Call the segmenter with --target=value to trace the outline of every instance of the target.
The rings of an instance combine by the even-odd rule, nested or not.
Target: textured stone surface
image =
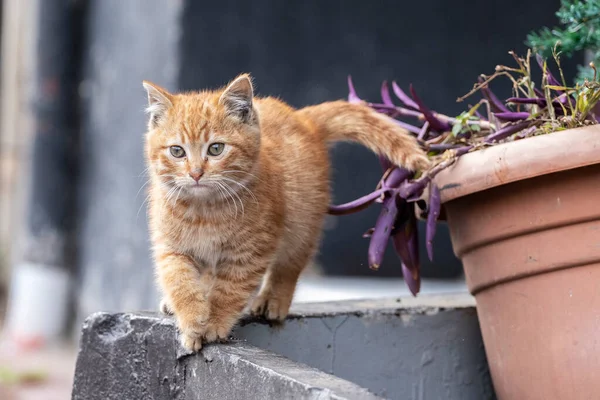
[[[427,399],[486,400],[494,397],[472,297],[459,295],[298,305],[284,325],[271,327],[264,321],[245,319],[234,333],[235,339],[230,344],[208,346],[198,355],[187,355],[179,345],[174,320],[153,314],[117,314],[97,313],[88,318],[84,325],[73,390],[74,399],[184,399],[201,398],[205,399],[376,398],[423,400]]]
[[[72,399],[79,400],[144,399],[208,399],[223,400],[246,399],[250,400],[283,399],[378,399],[378,397],[352,383],[309,367],[291,361],[279,355],[237,341],[227,344],[206,346],[200,354],[187,355],[179,345],[173,320],[149,314],[118,314],[96,313],[89,317],[84,324],[80,351],[77,362]]]

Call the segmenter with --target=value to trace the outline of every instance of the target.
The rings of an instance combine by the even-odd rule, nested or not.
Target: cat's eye
[[[186,153],[185,152],[183,148],[179,146],[171,146],[169,150],[170,150],[171,155],[176,158],[180,158],[184,157]]]
[[[221,154],[223,152],[224,148],[224,144],[222,143],[214,143],[210,145],[208,149],[208,154],[212,156],[217,156]]]

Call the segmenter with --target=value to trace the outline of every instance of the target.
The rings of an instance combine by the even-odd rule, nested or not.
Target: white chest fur
[[[188,254],[201,263],[207,263],[206,267],[214,268],[218,263],[222,253],[222,244],[224,239],[222,233],[217,230],[202,226],[190,225],[183,224],[179,227],[180,231],[180,241],[176,244],[182,253]]]

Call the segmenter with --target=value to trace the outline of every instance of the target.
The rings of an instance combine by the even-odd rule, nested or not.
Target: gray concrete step
[[[119,314],[95,313],[84,324],[72,398],[89,400],[121,398],[168,399],[290,399],[336,398],[445,399],[493,399],[494,395],[472,296],[455,294],[318,303],[296,304],[284,325],[272,326],[266,321],[249,318],[243,320],[233,334],[234,338],[230,344],[209,345],[199,354],[189,355],[179,346],[174,320],[151,313]]]

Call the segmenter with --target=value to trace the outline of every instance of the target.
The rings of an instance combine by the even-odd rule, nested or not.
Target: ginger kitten
[[[173,94],[147,81],[143,84],[148,94],[150,116],[146,138],[146,154],[150,175],[149,219],[157,279],[164,296],[161,310],[175,314],[184,348],[197,352],[203,344],[227,337],[248,305],[252,313],[273,320],[283,320],[287,315],[299,275],[315,254],[330,199],[328,146],[330,142],[347,140],[360,143],[396,164],[419,170],[428,166],[428,160],[414,138],[388,118],[364,106],[341,101],[329,102],[297,110],[276,99],[254,97],[250,75],[242,74],[222,90]]]

